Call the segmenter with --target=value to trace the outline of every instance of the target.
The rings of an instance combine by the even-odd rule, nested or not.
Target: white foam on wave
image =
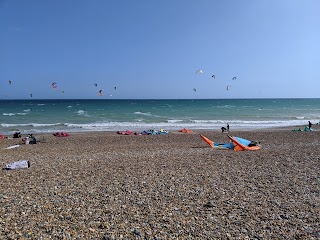
[[[221,106],[217,106],[217,108],[233,108],[236,106],[230,105],[219,105]]]
[[[89,116],[87,112],[88,111],[83,110],[79,110],[75,112],[80,116],[83,116],[88,117]]]
[[[6,116],[12,116],[21,115],[25,115],[28,113],[4,113],[1,115]]]
[[[198,121],[193,121],[187,122],[183,121],[165,122],[155,122],[151,123],[141,122],[103,122],[88,124],[78,124],[66,123],[67,127],[78,129],[82,129],[84,131],[91,131],[89,130],[97,131],[101,131],[133,129],[143,129],[141,130],[152,128],[164,128],[170,130],[175,130],[183,128],[204,129],[219,129],[228,123],[234,129],[249,129],[268,128],[277,127],[292,126],[301,125],[305,124],[305,121],[296,120],[288,121],[244,121],[236,120],[238,121],[216,120],[200,120]]]
[[[151,112],[143,112],[137,111],[139,112],[134,112],[134,114],[136,114],[146,116],[153,116],[153,115],[149,113]]]
[[[183,122],[183,120],[174,119],[170,119],[166,121],[169,123],[174,123]]]
[[[1,127],[24,127],[28,126],[35,127],[50,127],[55,126],[64,125],[66,124],[60,123],[45,124],[37,123],[33,123],[17,124],[11,124],[4,123],[0,124]]]
[[[22,132],[33,132],[37,133],[44,132],[63,131],[74,132],[101,131],[111,131],[126,130],[143,131],[151,128],[156,129],[163,128],[167,130],[178,130],[183,128],[211,130],[220,130],[221,127],[229,123],[231,130],[244,129],[256,129],[280,127],[296,126],[306,125],[306,120],[274,121],[250,121],[234,120],[230,121],[224,120],[197,120],[195,121],[183,121],[149,122],[140,121],[130,122],[122,122],[112,121],[88,123],[60,123],[42,124],[38,123],[20,124],[1,124],[1,128],[10,128],[5,131],[12,131],[12,129],[18,129]],[[316,122],[315,120],[311,120],[312,122]]]

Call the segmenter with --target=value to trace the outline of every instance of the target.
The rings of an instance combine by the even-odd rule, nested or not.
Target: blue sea
[[[320,99],[209,99],[205,100],[0,100],[0,134],[11,134],[16,131],[23,133],[49,133],[58,131],[75,132],[98,131],[121,131],[128,130],[141,131],[151,129],[179,130],[183,128],[196,129],[217,130],[229,123],[231,130],[271,128],[301,125],[307,125],[309,119],[312,123],[318,123],[320,119]]]

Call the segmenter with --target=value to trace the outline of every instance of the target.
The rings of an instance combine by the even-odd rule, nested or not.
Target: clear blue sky
[[[56,0],[52,1],[36,0],[0,0],[0,98],[14,99],[21,98],[43,98],[104,98],[109,99],[128,98],[132,99],[159,98],[243,98],[320,97],[320,0],[314,0],[147,0]],[[55,90],[50,86],[54,82],[58,83]],[[103,89],[103,96],[98,96],[99,89]],[[195,74],[200,68],[203,74]]]

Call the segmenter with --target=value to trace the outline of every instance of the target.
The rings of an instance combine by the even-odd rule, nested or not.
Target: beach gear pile
[[[32,135],[34,134],[29,134],[24,138],[22,138],[22,143],[27,144],[25,145],[32,144],[36,144],[37,142],[36,138]]]
[[[65,132],[57,132],[52,134],[55,136],[58,137],[64,137],[71,136],[67,133]]]
[[[117,131],[117,134],[126,135],[151,135],[164,134],[168,134],[169,132],[163,129],[160,129],[159,131],[152,129],[148,129],[150,130],[145,130],[139,133],[140,132],[134,132],[130,130],[122,131]]]
[[[125,130],[127,131],[117,131],[117,134],[126,135],[133,135],[134,133],[134,132],[130,130]]]
[[[17,161],[6,165],[3,169],[6,170],[12,170],[23,169],[30,168],[30,164],[31,165],[29,160],[19,160],[21,161]]]
[[[168,134],[169,132],[163,129],[161,129],[158,131],[153,129],[149,129],[149,130],[141,132],[141,135],[151,135],[164,134]]]
[[[179,131],[179,132],[186,133],[192,133],[193,131],[189,129],[184,128],[180,130]]]
[[[254,141],[252,141],[238,137],[227,135],[230,140],[230,142],[228,143],[218,143],[213,141],[206,137],[202,135],[199,136],[208,144],[213,148],[220,149],[222,149],[238,151],[250,150],[251,151],[255,150],[259,150],[261,147],[258,142]]]
[[[307,125],[302,131],[301,128],[295,129],[294,129],[291,131],[298,132],[296,131],[300,132],[303,131],[307,132],[316,131],[315,129],[311,128],[310,129]]]

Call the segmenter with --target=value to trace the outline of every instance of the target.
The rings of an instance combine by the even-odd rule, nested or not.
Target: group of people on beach
[[[22,138],[22,142],[25,144],[36,144],[37,142],[37,141],[34,135],[32,134],[28,134],[26,137]],[[20,132],[16,132],[13,134],[13,138],[21,138],[21,134]]]

